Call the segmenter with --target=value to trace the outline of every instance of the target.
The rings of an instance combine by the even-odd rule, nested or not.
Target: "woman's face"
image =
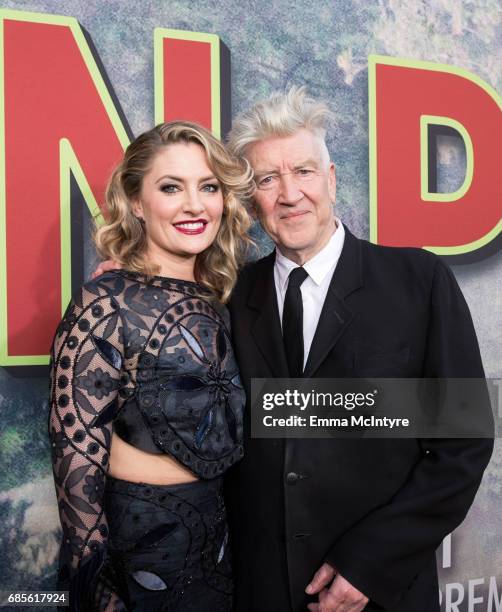
[[[221,187],[208,164],[206,153],[202,146],[194,143],[176,143],[165,146],[154,158],[149,172],[144,176],[139,200],[133,204],[133,213],[144,220],[148,244],[148,255],[153,263],[161,264],[165,258],[193,258],[211,245],[215,238],[220,225],[224,206],[223,196]]]

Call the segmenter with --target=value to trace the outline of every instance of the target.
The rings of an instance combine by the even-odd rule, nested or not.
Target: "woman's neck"
[[[180,280],[195,281],[195,267],[196,255],[184,256],[177,255],[155,247],[155,245],[150,245],[147,251],[146,256],[148,263],[158,266],[158,271],[154,273],[157,275],[180,279]]]

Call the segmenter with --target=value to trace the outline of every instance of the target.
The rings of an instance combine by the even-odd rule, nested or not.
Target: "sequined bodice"
[[[242,456],[242,422],[245,399],[230,341],[229,320],[226,308],[206,295],[201,287],[192,282],[156,277],[148,281],[142,274],[114,270],[86,284],[71,302],[57,331],[52,351],[50,430],[56,486],[66,547],[62,549],[62,566],[71,575],[82,559],[106,542],[107,527],[101,504],[108,464],[112,431],[132,445],[151,453],[168,453],[198,476],[205,479],[217,477]]]

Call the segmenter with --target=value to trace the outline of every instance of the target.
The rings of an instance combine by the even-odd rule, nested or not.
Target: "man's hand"
[[[335,568],[328,563],[324,563],[314,576],[310,584],[307,586],[306,591],[309,594],[319,593],[319,603],[312,603],[307,606],[311,612],[361,612],[365,607],[369,600],[366,596],[350,584],[347,580],[337,573]],[[329,588],[326,586],[331,582]]]
[[[100,263],[96,269],[91,275],[91,279],[93,279],[108,271],[117,269],[121,269],[121,265],[113,260],[107,260]]]

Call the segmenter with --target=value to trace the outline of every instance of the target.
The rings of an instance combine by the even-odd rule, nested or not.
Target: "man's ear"
[[[330,162],[328,170],[328,186],[331,203],[334,205],[336,201],[336,168],[334,163]]]

